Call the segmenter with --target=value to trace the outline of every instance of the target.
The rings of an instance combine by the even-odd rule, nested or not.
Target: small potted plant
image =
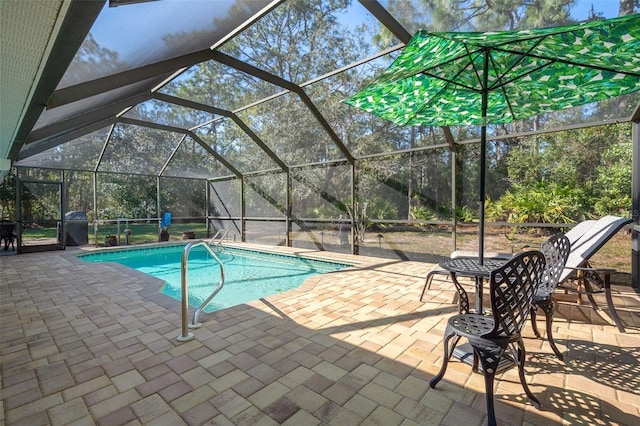
[[[196,239],[195,238],[195,232],[193,231],[183,231],[182,236],[182,240]]]
[[[164,212],[161,219],[160,218],[160,223],[159,242],[168,241],[169,241],[169,238],[168,227],[171,223],[171,213],[167,212]]]

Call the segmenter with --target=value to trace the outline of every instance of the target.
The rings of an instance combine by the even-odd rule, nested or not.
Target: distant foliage
[[[15,200],[16,176],[11,170],[3,179],[0,183],[0,219],[15,220]]]
[[[487,204],[486,215],[489,220],[520,222],[572,223],[582,220],[586,217],[599,217],[609,214],[630,216],[631,208],[632,144],[629,124],[625,123],[549,134],[523,140],[510,149],[504,160],[510,188],[494,201]]]

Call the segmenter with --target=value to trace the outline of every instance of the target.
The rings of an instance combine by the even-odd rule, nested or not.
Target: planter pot
[[[159,242],[169,241],[169,234],[167,230],[161,230],[159,234]]]
[[[195,232],[193,231],[184,231],[182,234],[182,240],[195,239]]]
[[[108,247],[112,246],[116,246],[118,245],[117,238],[115,235],[105,236],[105,246]]]

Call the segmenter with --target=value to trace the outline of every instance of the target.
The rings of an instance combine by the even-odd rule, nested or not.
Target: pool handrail
[[[227,236],[229,232],[232,232],[234,236],[234,242],[236,234],[234,230],[229,230],[222,228],[217,231],[214,236],[210,239],[208,244],[210,245],[214,245],[219,248],[222,244],[222,242]]]
[[[199,328],[202,324],[198,322],[198,317],[201,312],[213,298],[224,286],[225,272],[223,264],[207,242],[199,241],[200,242],[186,244],[183,250],[181,262],[181,317],[182,321],[181,328],[181,335],[176,339],[181,342],[193,339],[193,334],[188,331],[189,328]],[[203,246],[219,265],[220,269],[221,277],[217,287],[211,294],[196,310],[194,314],[192,323],[188,325],[188,263],[189,255],[192,249],[198,246]]]

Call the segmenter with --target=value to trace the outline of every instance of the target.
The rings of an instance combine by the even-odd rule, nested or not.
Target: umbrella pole
[[[481,129],[480,166],[480,189],[479,187],[480,197],[479,222],[479,261],[481,265],[483,265],[484,257],[484,236],[485,230],[484,231],[485,196],[485,174],[486,152],[486,126],[483,125]]]
[[[488,105],[488,78],[489,56],[490,49],[486,49],[484,53],[482,87],[482,97],[481,112],[483,121],[481,129],[480,152],[479,194],[480,198],[479,221],[479,263],[483,266],[484,258],[484,229],[485,221],[484,217],[485,209],[485,200],[486,196],[485,183],[486,153],[486,121]]]

